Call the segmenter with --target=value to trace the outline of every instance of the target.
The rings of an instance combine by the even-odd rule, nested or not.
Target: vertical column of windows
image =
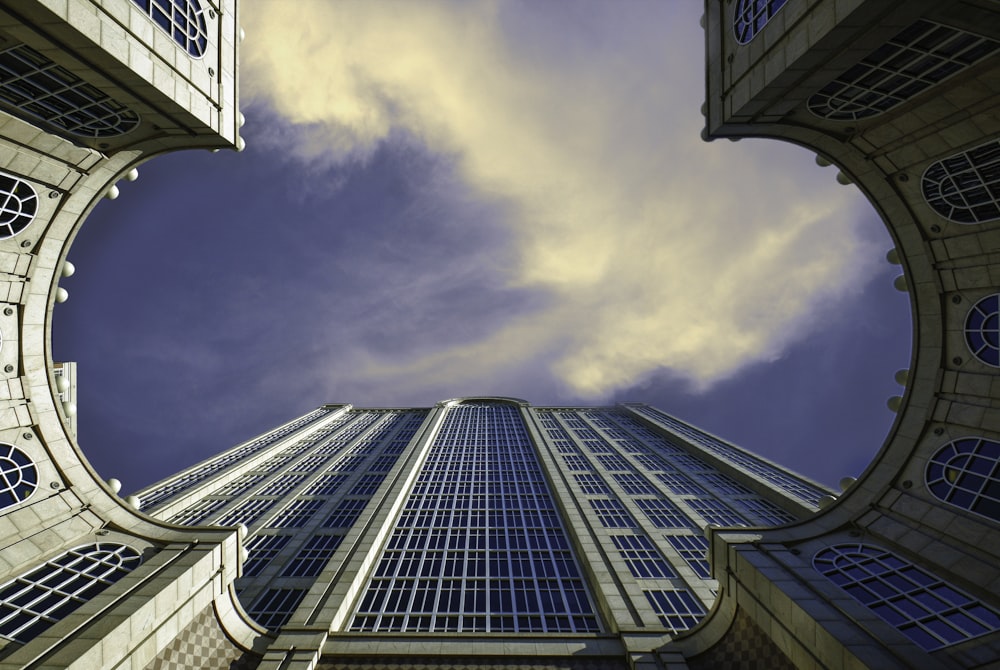
[[[281,566],[267,579],[239,580],[236,587],[245,599],[254,603],[248,610],[263,624],[273,628],[285,624],[306,591],[303,585],[321,573],[369,501],[375,484],[385,477],[385,473],[367,474],[364,465],[378,461],[381,470],[386,464],[393,465],[422,423],[426,410],[407,412],[392,410],[355,410],[355,418],[340,431],[326,433],[311,442],[313,451],[299,452],[298,460],[288,466],[288,472],[272,476],[254,495],[272,495],[274,499],[261,497],[245,501],[244,511],[252,512],[254,522],[275,505],[284,506],[257,531],[252,531],[247,544],[249,555],[244,577],[257,577],[270,565]],[[313,460],[317,455],[324,463],[334,460],[329,469],[311,477]],[[344,488],[353,478],[358,482],[352,489]],[[257,507],[268,506],[262,511]]]
[[[647,529],[651,527],[668,529],[674,533],[695,533],[698,526],[656,486],[655,473],[661,470],[675,471],[662,457],[656,457],[649,447],[617,423],[614,410],[585,410],[537,411],[552,423],[566,427],[586,449],[595,463],[595,471],[570,475],[601,526],[620,531],[596,536],[611,555],[617,554],[640,588],[632,593],[634,605],[642,610],[651,607],[659,620],[673,631],[683,630],[695,624],[706,611],[687,582],[683,581],[663,553],[671,546],[664,542],[662,550]],[[564,458],[572,472],[576,461]],[[646,521],[639,523],[632,514],[644,516]],[[703,576],[696,571],[694,585]],[[677,448],[676,455],[685,455]]]
[[[285,425],[267,433],[200,466],[194,470],[171,480],[164,484],[140,494],[143,508],[148,509],[156,505],[244,460],[248,457],[263,450],[281,439],[307,425],[329,414],[333,410],[324,407],[313,411]],[[347,420],[344,416],[334,421],[339,424]]]
[[[658,410],[642,405],[627,405],[628,409],[642,415],[688,442],[704,449],[747,473],[751,477],[765,481],[787,493],[815,507],[819,498],[828,492],[767,462],[762,459],[721,441]],[[630,423],[635,426],[640,426],[635,420],[622,416],[621,421],[624,426]],[[704,468],[706,464],[699,463]]]
[[[356,609],[350,628],[358,631],[437,632],[582,632],[599,630],[599,624],[518,409],[510,405],[470,404],[450,408],[421,468],[411,493]]]

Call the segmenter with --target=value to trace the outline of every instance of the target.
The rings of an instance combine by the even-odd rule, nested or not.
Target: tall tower
[[[433,408],[364,409],[330,404],[140,492],[144,512],[172,524],[246,525],[246,562],[235,587],[250,617],[279,635],[264,653],[265,661],[292,658],[352,659],[358,663],[378,662],[386,667],[414,655],[441,662],[487,666],[498,661],[528,663],[540,657],[555,667],[585,660],[597,667],[625,667],[652,653],[674,634],[695,626],[713,605],[719,588],[709,569],[706,527],[758,527],[797,522],[814,514],[826,489],[643,404],[588,408],[547,408],[508,398],[471,398],[441,402]]]

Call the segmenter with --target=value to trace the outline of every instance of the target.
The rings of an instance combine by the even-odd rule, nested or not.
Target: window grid
[[[722,502],[714,499],[698,498],[691,498],[684,500],[692,509],[704,519],[707,524],[711,524],[723,527],[745,527],[749,525],[747,521],[731,510]]]
[[[223,514],[220,518],[215,521],[215,524],[224,526],[235,525],[240,523],[249,526],[275,505],[276,501],[269,499],[262,499],[252,498],[240,503],[234,508]]]
[[[982,438],[970,437],[950,442],[938,449],[928,463],[925,474],[925,480],[928,488],[933,495],[944,502],[1000,522],[1000,443]]]
[[[689,528],[697,526],[676,505],[666,498],[655,498],[653,499],[633,499],[635,503],[656,528]]]
[[[38,202],[37,192],[28,182],[0,171],[0,239],[5,239],[16,235],[27,227],[34,219],[37,212]]]
[[[964,330],[965,341],[971,353],[981,362],[991,367],[1000,367],[1000,294],[993,294],[980,299],[970,310],[966,318]]]
[[[368,503],[368,499],[346,499],[341,501],[330,516],[322,525],[327,528],[349,528],[356,522],[361,513]]]
[[[246,611],[253,619],[266,628],[274,629],[284,625],[290,618],[306,594],[307,590],[301,589],[273,588],[263,593]]]
[[[277,513],[273,519],[266,525],[270,528],[299,528],[305,525],[324,503],[325,501],[321,499],[300,499],[293,501],[288,505]]]
[[[634,473],[628,473],[626,474],[613,474],[612,476],[627,494],[631,496],[642,495],[658,495],[657,489],[653,486],[643,477]]]
[[[0,586],[0,636],[24,644],[56,622],[62,619],[138,566],[142,559],[138,551],[126,545],[110,543],[99,543],[75,548]]]
[[[787,0],[739,0],[735,12],[733,20],[733,29],[736,40],[740,44],[748,44],[764,27],[782,7],[786,4]]]
[[[297,475],[285,474],[272,478],[269,483],[257,491],[257,495],[264,495],[283,496],[291,491],[305,479],[305,475]]]
[[[204,10],[198,0],[132,0],[132,2],[144,11],[149,18],[191,56],[197,58],[204,56],[208,45],[208,34]]]
[[[863,544],[841,544],[818,551],[812,563],[815,569],[924,649],[930,651],[1000,629],[1000,614],[958,589],[880,547]]]
[[[698,485],[690,478],[680,473],[670,472],[668,473],[656,473],[655,476],[676,495],[708,496],[707,491]]]
[[[891,109],[982,59],[1000,47],[1000,43],[960,30],[923,20],[918,20],[844,72],[807,100],[809,111],[822,118],[840,121],[856,120],[878,115]]]
[[[709,545],[706,537],[695,535],[669,535],[664,537],[671,544],[681,557],[698,576],[704,579],[711,579],[710,565],[707,557]]]
[[[922,177],[922,193],[929,206],[946,219],[957,223],[970,224],[986,222],[1000,218],[1000,141],[993,140],[967,151],[956,154],[932,164],[925,171]]]
[[[757,518],[762,524],[775,526],[795,522],[797,518],[769,501],[761,498],[753,497],[755,498],[744,498],[733,500],[734,504]]]
[[[637,524],[620,501],[612,499],[592,499],[588,501],[602,525],[608,528],[636,528]]]
[[[36,490],[38,483],[37,469],[31,458],[19,448],[13,445],[5,443],[0,443],[0,509],[10,507],[27,499]]]
[[[125,106],[28,46],[21,44],[0,50],[0,101],[18,112],[43,121],[78,137],[103,138],[124,134],[134,129],[139,124],[139,116]]]
[[[670,590],[645,590],[644,592],[653,610],[657,615],[662,624],[669,630],[674,633],[690,629],[696,625],[705,615],[705,610],[697,600],[685,589],[674,589]]]
[[[313,577],[319,575],[342,541],[344,536],[338,535],[315,535],[307,543],[283,570],[282,575],[289,577]]]
[[[477,404],[452,406],[448,411],[351,622],[351,631],[443,632],[594,632],[601,629],[518,408],[507,405]]]
[[[347,475],[322,475],[310,484],[303,492],[304,495],[314,495],[318,496],[325,495],[333,495],[344,483],[348,477]]]
[[[242,446],[224,454],[191,472],[182,475],[149,492],[142,494],[142,508],[147,509],[208,478],[235,463],[243,460],[249,456],[262,450],[305,425],[329,414],[332,410],[325,408],[320,408],[290,423],[253,440]],[[347,421],[347,417],[339,417],[333,425],[338,426]]]
[[[809,503],[815,507],[818,501],[826,492],[782,471],[754,456],[723,442],[664,413],[644,405],[629,405],[629,408],[665,426],[670,430],[703,447],[720,457],[747,471],[753,476],[762,479],[796,497]],[[671,459],[694,469],[704,468],[705,464],[694,458],[694,463],[672,454]],[[654,440],[662,440],[645,431]]]
[[[716,495],[720,494],[727,495],[753,495],[752,491],[737,482],[727,475],[715,472],[717,473],[704,473],[699,475],[699,479]]]
[[[381,474],[365,475],[361,476],[355,485],[351,489],[349,493],[352,495],[365,496],[372,496],[378,489],[384,479],[385,475]]]
[[[204,499],[185,509],[176,514],[167,521],[179,525],[197,525],[205,520],[228,503],[228,499]]]
[[[267,566],[291,540],[291,535],[255,535],[247,540],[245,547],[248,553],[246,562],[244,564],[243,577],[251,577],[259,575]]]
[[[647,537],[638,535],[630,535],[626,536],[612,536],[612,540],[619,553],[628,566],[632,575],[638,579],[669,579],[677,576],[652,542]]]
[[[611,491],[600,477],[594,474],[575,474],[573,476],[581,490],[584,494],[591,495],[610,495]]]

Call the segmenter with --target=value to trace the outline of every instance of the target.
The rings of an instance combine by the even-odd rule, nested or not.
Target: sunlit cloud
[[[701,143],[702,36],[694,3],[634,2],[297,2],[292,12],[287,2],[260,0],[242,8],[247,33],[242,66],[243,97],[273,110],[284,122],[258,131],[258,141],[294,157],[307,170],[368,161],[384,143],[403,142],[449,158],[463,196],[499,202],[516,253],[501,279],[504,288],[546,296],[534,309],[518,311],[470,341],[438,347],[427,344],[402,356],[381,355],[360,341],[339,343],[352,357],[337,359],[336,377],[376,385],[390,380],[401,389],[481,388],[487,379],[501,385],[514,370],[536,360],[570,395],[597,399],[667,368],[703,389],[755,362],[770,360],[831,317],[835,300],[859,289],[874,271],[857,228],[864,205],[855,190],[835,187],[832,174],[819,169],[798,149],[772,144]],[[664,39],[667,25],[684,22],[686,39]]]

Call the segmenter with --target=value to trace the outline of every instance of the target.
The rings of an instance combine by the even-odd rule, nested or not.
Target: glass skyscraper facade
[[[523,401],[502,397],[444,401],[431,408],[362,409],[346,405],[324,406],[139,493],[144,513],[181,525],[246,525],[245,566],[236,588],[248,613],[262,626],[315,625],[350,634],[555,634],[573,637],[630,631],[677,633],[693,627],[712,606],[719,587],[709,572],[705,526],[760,527],[793,522],[814,512],[826,489],[642,403],[590,408],[533,407]]]

